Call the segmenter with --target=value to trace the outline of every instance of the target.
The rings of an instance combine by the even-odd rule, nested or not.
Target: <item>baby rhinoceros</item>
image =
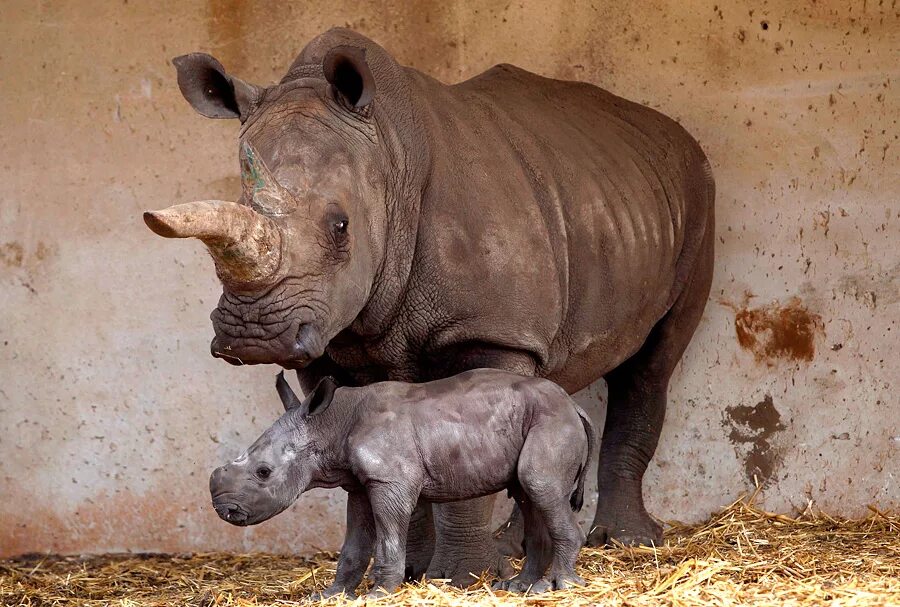
[[[589,418],[564,390],[548,380],[524,377],[499,370],[480,369],[424,384],[383,382],[361,387],[337,387],[332,378],[324,378],[302,403],[279,373],[276,386],[287,411],[241,457],[214,471],[209,482],[214,506],[221,518],[236,525],[254,525],[277,515],[311,487],[341,487],[348,491],[347,529],[333,584],[321,593],[321,598],[342,593],[353,594],[362,580],[374,549],[373,588],[393,592],[403,580],[407,528],[418,499],[439,503],[476,498],[507,489],[520,506],[524,516],[527,560],[521,573],[496,585],[505,590],[538,592],[583,584],[573,567],[584,536],[572,512],[582,505],[585,473],[597,440]]]

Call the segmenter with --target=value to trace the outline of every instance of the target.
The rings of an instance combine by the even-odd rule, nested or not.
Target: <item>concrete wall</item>
[[[270,368],[233,368],[209,357],[210,313],[220,292],[209,259],[198,243],[163,241],[143,227],[140,211],[198,198],[235,197],[239,189],[235,122],[206,120],[193,113],[177,91],[170,57],[197,49],[214,53],[232,72],[262,84],[276,80],[309,38],[333,25],[347,25],[374,37],[404,62],[451,83],[506,61],[549,76],[587,80],[672,114],[699,138],[712,160],[718,184],[718,256],[715,283],[704,320],[671,384],[668,424],[645,485],[650,509],[664,519],[695,520],[763,482],[760,501],[771,510],[790,511],[812,504],[835,514],[860,515],[868,504],[900,507],[900,426],[898,340],[900,329],[900,128],[900,18],[895,3],[874,1],[742,2],[665,0],[574,5],[568,2],[390,2],[378,7],[343,1],[298,3],[186,2],[41,2],[5,2],[0,30],[2,188],[0,223],[0,552],[211,549],[297,551],[338,547],[343,521],[340,492],[313,492],[275,521],[243,531],[220,522],[208,505],[208,471],[247,445],[278,413]],[[602,424],[603,383],[580,395]]]

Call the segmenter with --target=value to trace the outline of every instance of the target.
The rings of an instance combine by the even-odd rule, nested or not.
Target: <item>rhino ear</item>
[[[301,406],[305,409],[304,415],[312,415],[318,412],[324,411],[331,403],[338,385],[334,378],[327,376],[321,379],[313,390],[306,398]]]
[[[277,377],[276,384],[276,388],[285,409],[285,411],[289,411],[303,405],[285,378],[282,370]]]
[[[261,89],[227,74],[221,63],[213,57],[204,53],[193,53],[174,58],[172,61],[176,68],[178,84],[183,96],[198,113],[209,118],[239,118],[242,123],[246,120],[260,95]]]
[[[367,51],[363,48],[343,45],[335,47],[328,52],[323,61],[323,69],[326,80],[331,84],[337,96],[350,108],[356,110],[362,110],[371,103],[374,98],[376,89],[374,77],[365,57]]]

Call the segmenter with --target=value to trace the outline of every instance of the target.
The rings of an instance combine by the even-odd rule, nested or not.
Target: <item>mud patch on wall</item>
[[[9,242],[0,246],[0,262],[9,267],[22,267],[24,256],[24,251],[22,245],[17,242]]]
[[[25,247],[19,242],[13,241],[0,244],[0,264],[4,265],[11,268],[20,268],[33,269],[39,264],[53,257],[57,254],[57,246],[40,241],[37,244],[30,252],[26,252]]]
[[[754,308],[748,307],[749,295],[741,306],[725,301],[719,302],[735,311],[734,327],[738,342],[742,348],[752,353],[758,362],[770,365],[781,359],[797,361],[812,361],[815,355],[815,342],[817,335],[824,335],[824,326],[821,316],[808,310],[797,297],[793,297],[784,304],[777,302],[765,306]]]
[[[775,407],[771,395],[766,395],[764,399],[753,406],[740,405],[726,408],[722,425],[729,430],[728,438],[732,443],[738,456],[743,459],[745,475],[752,482],[756,481],[761,485],[771,479],[782,461],[780,455],[772,443],[772,438],[776,433],[785,429],[781,421],[781,415]]]

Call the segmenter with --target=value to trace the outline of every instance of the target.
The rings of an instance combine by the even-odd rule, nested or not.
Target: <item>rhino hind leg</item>
[[[576,559],[585,539],[571,506],[572,480],[581,464],[581,452],[570,447],[573,443],[571,434],[560,433],[560,428],[555,425],[531,427],[520,455],[517,470],[519,483],[525,496],[520,505],[525,508],[526,560],[522,573],[509,583],[509,590],[536,593],[552,590],[560,590],[585,584],[584,580],[578,576],[575,570]],[[579,426],[578,433],[584,432]]]
[[[598,473],[598,505],[587,545],[600,546],[616,541],[626,545],[659,545],[662,540],[662,527],[646,512],[642,492],[643,475],[655,451],[664,420],[669,379],[692,337],[699,322],[709,294],[713,265],[713,233],[711,229],[705,234],[693,268],[680,295],[665,317],[656,325],[645,343],[637,353],[606,376],[609,392],[607,415],[601,443]]]

